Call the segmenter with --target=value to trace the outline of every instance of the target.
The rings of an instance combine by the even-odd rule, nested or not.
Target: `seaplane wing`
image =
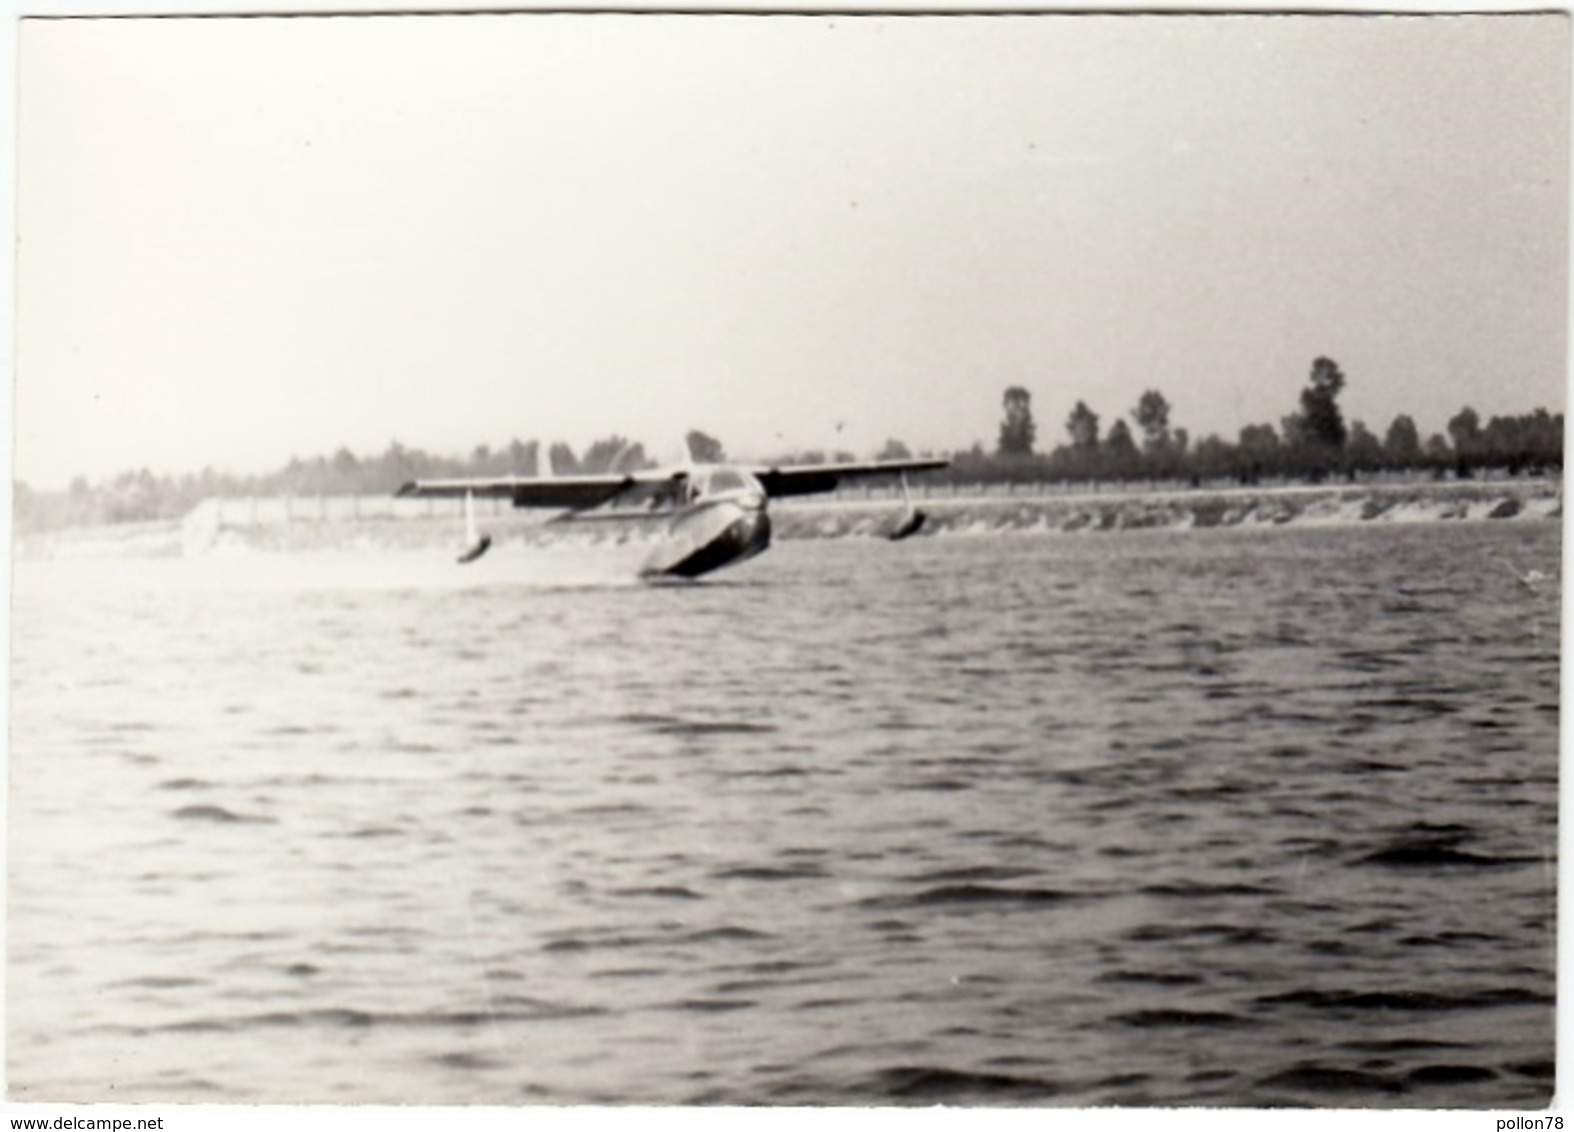
[[[493,540],[476,529],[473,503],[476,498],[508,499],[515,508],[553,508],[564,512],[547,523],[630,524],[656,541],[639,573],[643,577],[693,578],[761,554],[770,545],[772,526],[767,510],[768,497],[802,495],[833,490],[846,479],[901,475],[948,466],[949,460],[930,458],[762,467],[718,464],[694,464],[622,474],[437,479],[413,481],[400,488],[398,496],[454,498],[465,500],[467,548],[457,561],[469,564],[484,555]],[[905,510],[888,537],[894,541],[907,538],[923,525],[925,515],[908,501],[905,477],[901,486]]]
[[[402,486],[397,494],[402,497],[457,498],[507,498],[515,508],[583,509],[596,506],[638,485],[657,485],[669,483],[675,476],[670,470],[628,474],[573,475],[549,477],[530,477],[512,476],[411,481]]]
[[[788,466],[752,467],[748,469],[771,498],[832,491],[846,479],[899,475],[903,473],[946,468],[950,461],[943,458],[914,459]]]

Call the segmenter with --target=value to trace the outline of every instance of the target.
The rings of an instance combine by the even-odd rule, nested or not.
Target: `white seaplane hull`
[[[770,544],[771,522],[763,507],[751,508],[723,500],[695,508],[675,518],[643,564],[639,574],[645,578],[664,577],[696,578],[724,566],[737,564],[763,552]]]

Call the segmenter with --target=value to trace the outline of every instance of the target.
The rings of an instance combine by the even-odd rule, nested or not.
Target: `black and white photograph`
[[[1341,1110],[1542,1115],[1555,1106],[1563,443],[1569,348],[1569,14],[757,10],[27,14],[16,21],[14,346],[4,1075],[7,1103],[49,1114],[90,1106],[467,1110],[902,1110]]]

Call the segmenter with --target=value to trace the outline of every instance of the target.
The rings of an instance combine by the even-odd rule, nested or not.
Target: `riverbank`
[[[1035,495],[915,501],[927,517],[925,532],[936,535],[1109,532],[1157,528],[1187,529],[1294,524],[1338,525],[1377,522],[1421,522],[1555,520],[1561,518],[1561,483],[1553,481],[1501,481],[1473,483],[1318,486],[1137,492],[1121,490],[1060,495]],[[828,506],[787,502],[771,509],[779,538],[879,535],[889,529],[900,509],[894,501],[886,500]]]
[[[927,517],[920,538],[998,534],[1080,535],[1152,528],[1197,529],[1260,526],[1389,523],[1558,521],[1562,514],[1561,480],[1505,480],[1501,481],[1141,491],[1127,488],[1072,492],[1021,487],[1014,493],[938,495],[913,499]],[[457,503],[345,497],[341,499],[208,500],[183,519],[77,528],[15,537],[14,552],[18,558],[165,557],[245,551],[368,551],[445,546],[463,541],[463,516]],[[885,536],[901,519],[904,505],[894,493],[779,500],[771,509],[777,540]],[[610,526],[547,527],[544,515],[489,504],[481,508],[477,523],[499,542],[540,543],[569,536],[588,542],[629,542],[642,536]]]

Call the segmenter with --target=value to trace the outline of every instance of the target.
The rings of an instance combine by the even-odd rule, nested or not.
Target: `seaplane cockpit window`
[[[748,486],[740,472],[729,468],[719,468],[709,473],[708,477],[699,484],[699,493],[705,495],[712,495],[744,489]]]

